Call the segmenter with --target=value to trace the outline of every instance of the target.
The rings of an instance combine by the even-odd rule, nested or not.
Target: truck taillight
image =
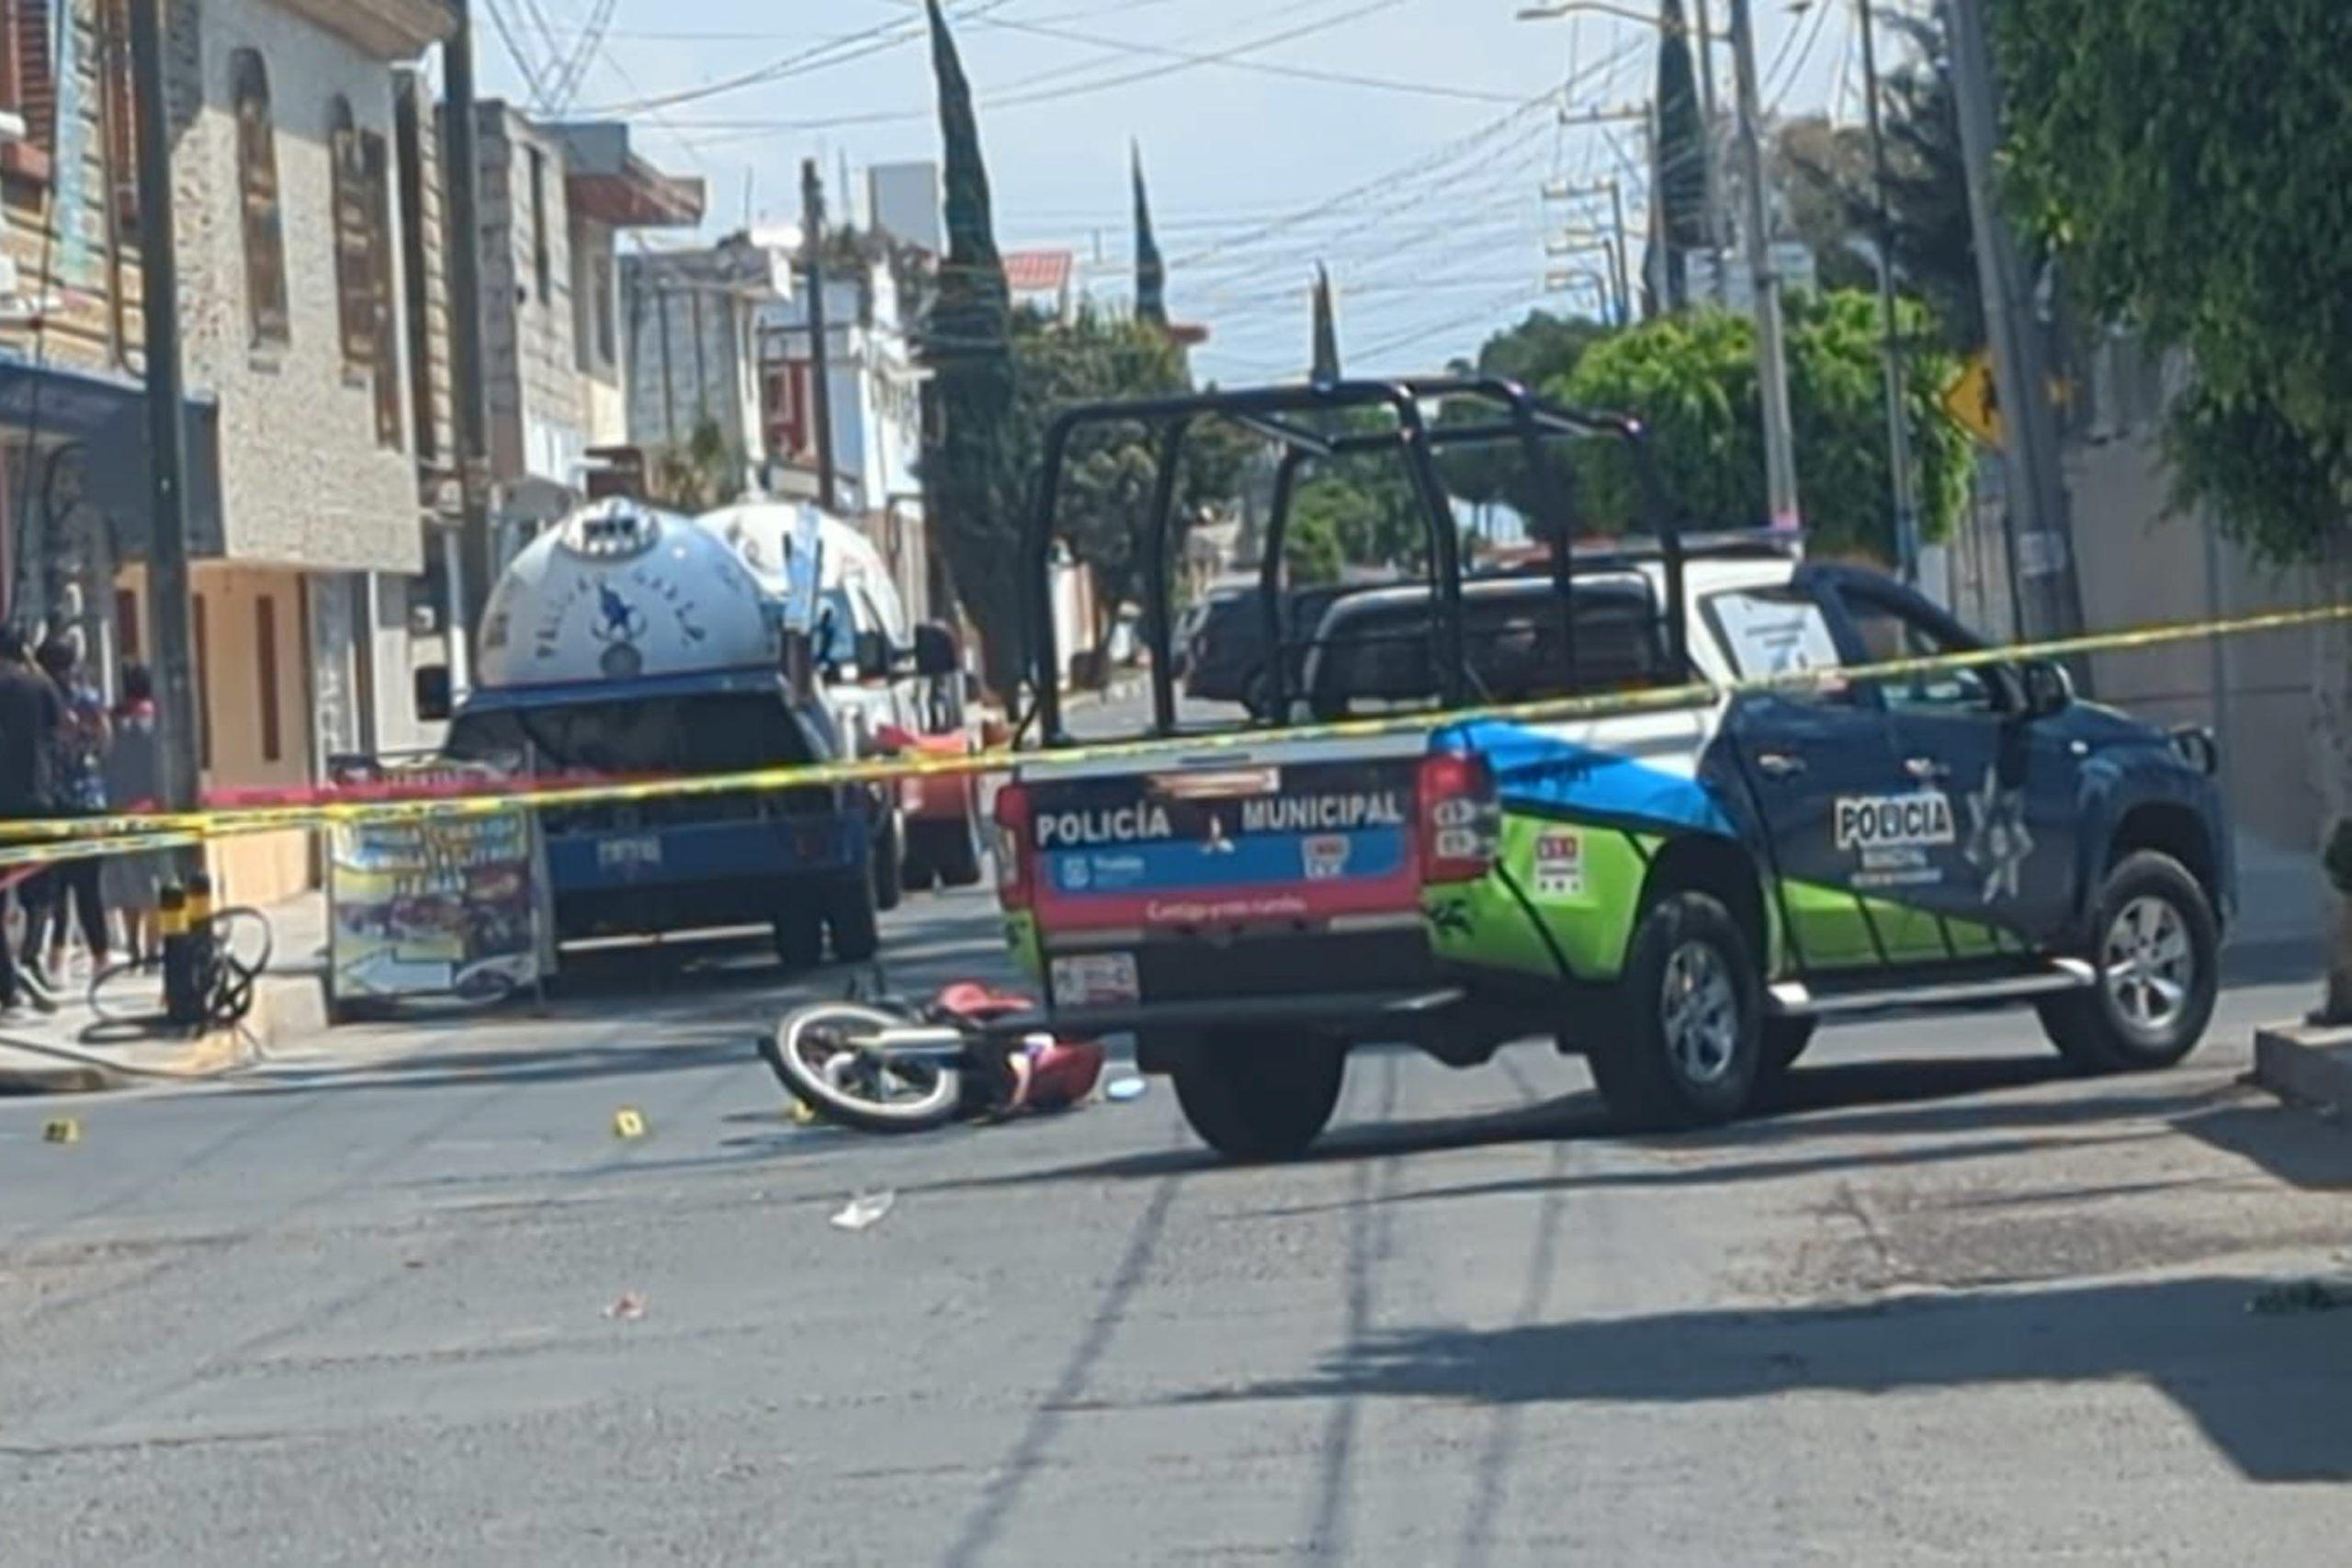
[[[1007,910],[1029,908],[1033,894],[1025,863],[1032,821],[1031,803],[1025,789],[1018,784],[1007,783],[997,793],[993,814],[997,829],[996,862],[1000,903]]]
[[[1425,759],[1419,774],[1421,874],[1425,884],[1475,880],[1487,873],[1498,854],[1501,814],[1491,771],[1483,758],[1469,754],[1443,753]]]

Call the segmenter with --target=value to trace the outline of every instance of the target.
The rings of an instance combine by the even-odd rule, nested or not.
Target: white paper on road
[[[858,1232],[872,1227],[888,1214],[895,1203],[895,1193],[888,1189],[872,1193],[862,1193],[853,1197],[842,1209],[831,1216],[831,1224],[844,1231]]]

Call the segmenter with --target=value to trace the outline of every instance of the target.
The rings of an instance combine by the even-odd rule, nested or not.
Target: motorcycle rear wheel
[[[958,1118],[963,1098],[963,1075],[956,1068],[914,1062],[890,1063],[863,1047],[887,1031],[906,1028],[911,1021],[901,1014],[847,1001],[830,1001],[797,1008],[779,1024],[762,1053],[784,1087],[824,1119],[855,1130],[883,1134],[920,1133],[945,1125]]]

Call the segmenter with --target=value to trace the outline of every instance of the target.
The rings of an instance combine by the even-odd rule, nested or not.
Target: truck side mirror
[[[417,667],[413,672],[413,698],[417,718],[422,722],[444,722],[451,716],[453,705],[451,671],[446,664]]]
[[[2052,660],[2035,660],[2025,663],[2018,669],[2023,696],[2023,716],[2030,720],[2047,717],[2064,711],[2073,705],[2075,694],[2072,681],[2064,665]]]
[[[917,674],[927,678],[952,675],[958,671],[961,662],[961,651],[955,633],[945,625],[936,622],[923,622],[915,626],[913,649]]]
[[[864,681],[888,681],[893,672],[892,651],[887,635],[877,630],[858,631],[854,638],[854,658],[858,677]]]

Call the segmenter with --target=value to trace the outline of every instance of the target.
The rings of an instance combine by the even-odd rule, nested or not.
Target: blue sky
[[[1126,173],[1129,138],[1141,142],[1175,315],[1213,330],[1196,368],[1227,383],[1302,370],[1308,345],[1306,288],[1318,259],[1333,271],[1350,368],[1397,371],[1437,367],[1534,307],[1578,310],[1582,295],[1544,292],[1545,271],[1585,264],[1545,259],[1546,231],[1593,221],[1601,209],[1544,200],[1544,183],[1630,174],[1641,156],[1638,123],[1563,128],[1539,96],[1570,80],[1576,107],[1603,110],[1643,102],[1654,75],[1654,28],[1595,14],[1543,23],[1514,20],[1521,0],[953,0],[948,10],[977,91],[1002,244],[1073,249],[1099,298],[1125,297],[1131,247]],[[797,214],[799,161],[819,155],[830,181],[870,164],[938,156],[931,79],[916,0],[475,0],[482,87],[528,105],[543,93],[575,116],[625,114],[640,127],[641,148],[667,168],[709,180],[712,231]],[[1860,73],[1850,5],[1756,0],[1756,24],[1767,107],[1851,109]]]

